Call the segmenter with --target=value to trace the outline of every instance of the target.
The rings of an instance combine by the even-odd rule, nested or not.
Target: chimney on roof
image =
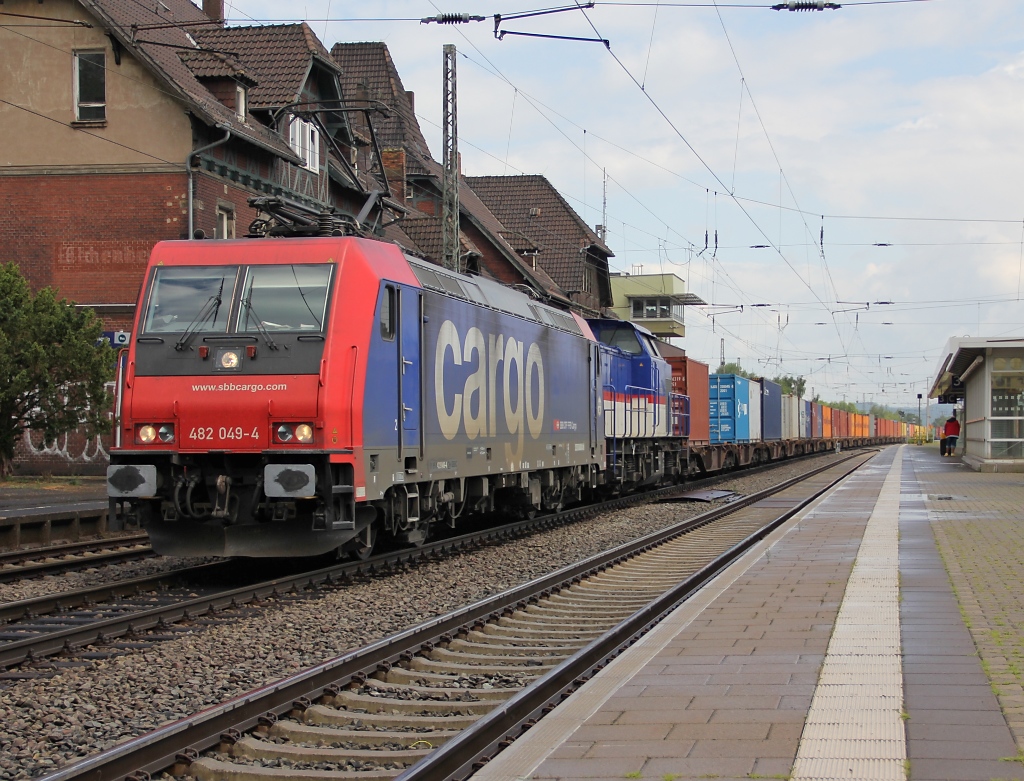
[[[222,25],[224,24],[224,4],[223,0],[203,0],[203,12],[212,20]]]
[[[409,102],[410,108],[413,114],[415,115],[415,95],[413,91],[406,90],[405,94]]]

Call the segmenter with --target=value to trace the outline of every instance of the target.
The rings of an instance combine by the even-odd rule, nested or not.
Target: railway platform
[[[883,779],[902,781],[1024,779],[1024,516],[1024,482],[1019,475],[974,473],[957,459],[941,458],[935,445],[887,447],[857,472],[775,532],[606,667],[534,727],[475,774],[474,781],[574,781],[578,779],[789,779],[798,780]]]

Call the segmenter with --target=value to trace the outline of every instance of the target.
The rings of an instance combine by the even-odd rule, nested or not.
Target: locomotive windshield
[[[629,354],[636,355],[641,355],[644,351],[638,338],[637,332],[628,324],[617,324],[613,325],[606,325],[595,330],[595,334],[600,341],[610,346],[618,348]]]
[[[238,271],[236,266],[219,266],[215,267],[159,267],[155,275],[143,331],[150,332],[183,333],[193,328],[205,331],[226,331],[229,311]]]
[[[274,331],[322,331],[324,327],[327,299],[332,266],[327,264],[302,264],[296,265],[252,266],[248,268],[242,291],[237,330],[241,332]]]

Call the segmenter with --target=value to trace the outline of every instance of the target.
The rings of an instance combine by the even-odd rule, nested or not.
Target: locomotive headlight
[[[282,424],[277,428],[276,432],[278,440],[282,442],[288,442],[292,440],[294,436],[294,433],[291,426],[287,424]]]
[[[230,370],[238,368],[240,364],[240,357],[237,351],[231,350],[225,350],[219,354],[219,364],[221,368]]]
[[[174,440],[174,428],[173,424],[162,424],[157,431],[158,438],[164,443],[172,443]]]
[[[142,425],[138,430],[138,437],[141,442],[145,444],[149,444],[156,440],[157,434],[157,430],[153,425]]]
[[[305,444],[311,443],[313,440],[313,430],[311,426],[307,424],[300,424],[295,427],[295,436],[298,441]]]

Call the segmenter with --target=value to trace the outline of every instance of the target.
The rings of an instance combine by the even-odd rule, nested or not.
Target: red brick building
[[[27,30],[0,29],[0,44],[7,67],[0,69],[0,118],[5,139],[0,148],[0,260],[17,262],[35,289],[51,284],[75,302],[96,308],[111,330],[129,330],[149,250],[158,240],[187,238],[195,233],[210,238],[243,236],[257,213],[246,204],[251,196],[279,195],[318,209],[330,207],[354,217],[373,190],[387,185],[367,139],[356,136],[342,104],[340,69],[306,24],[224,28],[222,0],[204,0],[205,12],[187,0],[166,0],[151,4],[127,0],[47,0],[44,14],[37,0],[4,0],[3,11],[35,19]],[[386,193],[369,219],[378,223],[390,204]]]

